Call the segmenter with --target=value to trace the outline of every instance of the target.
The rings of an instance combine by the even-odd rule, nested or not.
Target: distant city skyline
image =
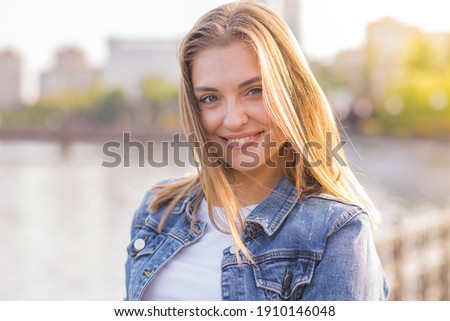
[[[206,0],[186,1],[182,0],[160,1],[134,0],[132,2],[123,0],[94,0],[88,1],[76,0],[41,0],[36,2],[24,0],[0,0],[0,50],[9,49],[16,51],[22,59],[22,95],[25,103],[33,102],[39,95],[38,82],[40,74],[52,68],[57,51],[64,46],[75,46],[84,52],[88,64],[96,68],[104,66],[107,60],[108,40],[112,38],[131,39],[155,39],[181,37],[194,23],[199,16],[212,8],[230,1],[220,0]],[[367,24],[385,16],[390,16],[404,23],[414,25],[425,31],[445,32],[450,30],[450,21],[447,16],[446,1],[430,0],[425,1],[389,0],[382,0],[367,2],[352,0],[300,0],[301,20],[300,33],[302,48],[308,57],[318,59],[329,59],[343,49],[355,48],[363,45]]]

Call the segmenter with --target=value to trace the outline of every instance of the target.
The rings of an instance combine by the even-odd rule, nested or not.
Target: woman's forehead
[[[259,66],[257,56],[249,46],[238,43],[226,46],[219,46],[206,49],[200,52],[193,61],[192,68],[192,78],[194,83],[201,83],[200,85],[208,85],[212,82],[224,80],[234,80],[239,81],[246,78],[260,76]]]

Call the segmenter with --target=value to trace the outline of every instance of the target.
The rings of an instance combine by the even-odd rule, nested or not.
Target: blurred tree
[[[10,112],[5,115],[5,124],[9,127],[42,127],[55,129],[67,126],[112,126],[128,120],[131,111],[121,91],[117,90],[108,89],[99,83],[95,83],[89,90],[82,91],[64,92],[49,96],[44,97],[34,104],[23,109]]]
[[[111,90],[113,91],[106,92],[96,103],[93,108],[89,109],[88,114],[89,119],[95,123],[103,126],[107,126],[116,124],[128,120],[131,115],[131,110],[128,106],[126,100],[122,91],[118,90]]]
[[[108,89],[107,89],[98,82],[91,87],[87,90],[83,91],[71,91],[63,92],[41,98],[33,107],[40,108],[50,108],[59,110],[65,113],[69,113],[74,110],[87,109],[93,108],[102,100],[104,96],[108,94]]]
[[[163,127],[177,127],[180,122],[175,121],[176,125],[174,125],[174,115],[176,119],[177,109],[177,101],[178,93],[177,86],[165,78],[157,76],[155,77],[151,77],[144,80],[141,87],[144,108],[147,108],[151,110],[152,122]],[[170,120],[167,124],[168,118]]]
[[[411,43],[407,49],[404,62],[405,70],[405,76],[389,88],[385,101],[385,106],[378,111],[378,118],[382,127],[389,132],[404,136],[420,136],[445,138],[450,138],[450,61],[441,58],[447,54],[443,48],[435,46],[423,39],[417,39]]]
[[[417,71],[424,70],[422,71],[430,70],[432,66],[433,60],[433,48],[427,43],[425,39],[421,38],[417,38],[409,44],[406,50],[406,55],[405,64],[409,72],[413,71]]]

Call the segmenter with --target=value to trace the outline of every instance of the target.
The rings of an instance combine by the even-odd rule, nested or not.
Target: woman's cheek
[[[216,112],[212,110],[207,110],[209,111],[201,111],[201,122],[204,129],[207,134],[213,134],[215,130],[219,127],[221,122],[220,117],[220,115]]]

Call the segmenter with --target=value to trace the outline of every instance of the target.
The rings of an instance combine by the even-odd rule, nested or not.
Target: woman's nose
[[[248,116],[245,111],[245,108],[238,103],[236,102],[231,102],[227,104],[226,110],[226,114],[224,118],[224,126],[225,126],[231,130],[237,130],[239,129],[248,122]]]

